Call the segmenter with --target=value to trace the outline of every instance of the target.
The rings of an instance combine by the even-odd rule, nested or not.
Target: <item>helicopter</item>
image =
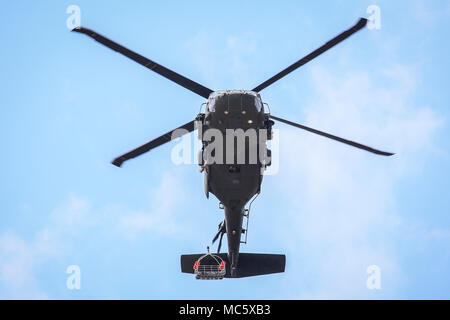
[[[285,254],[240,253],[240,245],[247,242],[247,235],[249,211],[252,202],[260,194],[264,171],[271,163],[271,153],[266,144],[272,137],[272,127],[277,121],[382,156],[391,156],[395,153],[383,151],[294,122],[273,115],[265,110],[265,103],[261,100],[260,92],[293,71],[304,65],[364,28],[369,21],[361,17],[355,25],[342,32],[318,48],[257,86],[250,90],[212,90],[149,59],[87,28],[80,26],[71,31],[84,34],[115,51],[206,99],[205,112],[197,115],[195,119],[168,132],[114,159],[111,163],[119,168],[126,161],[132,159],[185,134],[198,130],[202,148],[199,152],[199,164],[204,175],[204,189],[207,199],[211,192],[220,202],[220,206],[224,211],[225,218],[220,224],[212,243],[219,239],[217,254],[211,255],[208,248],[208,256],[220,258],[221,278],[238,278],[284,272],[286,260]],[[214,272],[210,272],[204,277],[198,275],[200,261],[206,254],[189,254],[180,256],[181,271],[185,273],[197,273],[197,278],[214,279]],[[234,142],[230,148],[228,142],[237,140],[236,131],[244,133],[242,148],[238,148]],[[223,237],[227,235],[228,253],[220,253]],[[248,132],[255,132],[253,140]],[[255,152],[260,156],[250,159]],[[243,227],[245,217],[247,221],[247,227]],[[242,241],[242,234],[245,234],[245,241]],[[211,131],[217,135],[207,134]],[[220,135],[225,136],[227,143]],[[222,145],[224,150],[218,151]]]

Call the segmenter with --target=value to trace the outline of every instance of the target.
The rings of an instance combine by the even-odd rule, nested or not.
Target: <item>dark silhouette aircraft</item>
[[[218,198],[225,214],[225,220],[220,223],[218,232],[214,238],[213,243],[219,238],[217,255],[226,265],[225,277],[244,277],[283,272],[285,268],[285,256],[277,254],[256,254],[239,252],[241,243],[246,243],[249,210],[244,207],[260,193],[264,169],[270,165],[271,153],[266,147],[266,142],[272,138],[271,129],[275,120],[379,155],[390,156],[394,153],[385,152],[275,116],[265,110],[260,92],[278,80],[305,64],[352,35],[366,26],[368,19],[361,18],[355,25],[341,33],[323,45],[251,90],[239,90],[217,91],[210,89],[126,48],[119,44],[87,28],[77,27],[73,31],[85,34],[104,45],[120,53],[162,76],[207,99],[205,113],[201,113],[193,120],[114,159],[112,163],[119,168],[126,161],[141,155],[181,135],[199,129],[203,146],[200,152],[199,163],[205,176],[205,191],[207,198],[210,192]],[[181,255],[181,271],[193,274],[197,269],[202,254]],[[254,131],[256,139],[252,140],[250,134],[244,134],[244,147],[241,151],[234,142],[238,137],[229,134],[240,129],[246,133]],[[205,139],[206,132],[212,129],[233,141],[231,148],[227,147],[226,138],[222,141],[216,136]],[[227,234],[228,254],[220,253],[223,234]],[[247,227],[243,228],[244,218],[247,218]],[[259,156],[252,159],[252,150]],[[220,146],[224,147],[222,152],[217,152]],[[246,241],[241,241],[243,233]],[[209,148],[214,144],[215,148]]]

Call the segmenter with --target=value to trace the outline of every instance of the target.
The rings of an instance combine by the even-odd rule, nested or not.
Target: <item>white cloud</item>
[[[13,233],[6,233],[0,236],[0,298],[5,299],[43,299],[47,298],[46,294],[40,289],[35,278],[34,272],[37,262],[39,249],[34,246],[29,244]]]
[[[185,45],[193,58],[197,68],[202,74],[211,88],[222,89],[238,89],[247,83],[252,83],[256,80],[250,77],[251,73],[248,68],[249,64],[247,62],[252,60],[257,52],[257,45],[254,34],[248,33],[237,35],[230,35],[223,38],[211,38],[209,34],[205,32],[200,32],[187,40]],[[219,83],[220,80],[227,80],[227,83]]]
[[[252,76],[250,79],[251,74],[248,67],[250,65],[245,61],[250,61],[255,54],[257,54],[255,39],[254,35],[245,34],[238,36],[229,36],[227,39],[226,53],[230,56],[230,69],[232,73],[233,83],[237,86],[236,89],[239,89],[243,84],[250,83],[255,81]]]
[[[209,86],[213,87],[217,85],[217,80],[216,74],[218,66],[218,62],[215,56],[217,53],[218,48],[215,48],[215,44],[209,35],[205,32],[200,32],[186,41],[185,45],[188,51],[191,55],[197,68],[205,79],[205,81]]]
[[[288,245],[289,288],[299,288],[293,295],[303,298],[348,298],[377,297],[365,287],[367,265],[375,264],[380,266],[386,284],[383,288],[383,296],[388,296],[400,287],[404,280],[395,252],[394,236],[408,224],[396,209],[395,188],[402,177],[420,167],[425,151],[434,151],[432,140],[435,131],[442,123],[429,106],[416,106],[413,99],[416,82],[415,72],[404,66],[397,66],[387,70],[378,78],[366,73],[351,73],[339,78],[320,67],[312,67],[312,80],[320,100],[307,105],[304,111],[304,124],[384,150],[398,153],[392,157],[381,157],[308,133],[280,125],[280,173],[276,178],[286,197],[288,210],[278,223],[284,224],[278,236]],[[290,115],[291,120],[301,122],[299,115]]]
[[[9,299],[44,299],[50,297],[40,286],[39,272],[45,264],[52,263],[72,252],[71,248],[75,246],[76,242],[84,236],[89,229],[108,233],[134,240],[144,232],[163,234],[179,232],[182,228],[181,223],[177,222],[176,210],[178,205],[183,201],[183,193],[177,179],[172,174],[166,174],[162,179],[160,185],[151,190],[149,198],[150,210],[144,210],[140,209],[135,211],[115,205],[109,205],[98,209],[92,208],[88,200],[74,195],[70,196],[69,200],[58,207],[49,214],[47,222],[44,227],[36,231],[31,240],[27,240],[15,233],[7,232],[0,235],[0,298]],[[174,193],[178,197],[173,197]]]
[[[429,1],[419,0],[414,0],[410,6],[412,15],[413,18],[424,26],[429,27],[437,25],[437,23],[444,19],[448,19],[450,15],[450,4],[444,1],[438,4]]]
[[[66,252],[71,239],[83,228],[88,225],[90,208],[86,200],[75,196],[71,196],[68,202],[60,206],[52,212],[49,216],[47,224],[41,229],[37,230],[32,240],[28,241],[15,233],[9,232],[0,235],[0,297],[10,299],[45,299],[49,296],[40,288],[37,273],[41,265],[50,261],[54,261],[57,257]]]
[[[151,191],[151,201],[150,205],[151,209],[147,211],[140,210],[136,212],[125,212],[118,220],[120,231],[130,239],[134,239],[144,232],[155,232],[161,234],[173,234],[182,232],[183,226],[176,222],[178,218],[176,212],[177,209],[184,199],[185,190],[182,189],[179,179],[173,175],[165,174],[160,185],[157,189]]]

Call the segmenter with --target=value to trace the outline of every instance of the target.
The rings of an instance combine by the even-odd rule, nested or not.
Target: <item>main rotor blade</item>
[[[252,90],[258,92],[259,92],[273,83],[315,58],[321,54],[352,35],[366,26],[368,20],[364,18],[360,18],[360,20],[354,26],[343,32],[320,47],[306,56],[296,62],[274,76],[259,85]]]
[[[184,129],[188,132],[178,132],[182,134],[179,134],[173,137],[174,138],[178,137],[186,133],[192,132],[195,128],[194,124],[195,120],[192,121],[181,126],[151,141],[116,158],[111,163],[119,168],[123,162],[141,155],[144,153],[149,151],[167,142],[171,141],[173,132],[179,129]]]
[[[328,133],[317,130],[303,125],[270,115],[270,118],[290,125],[310,132],[338,141],[342,143],[374,153],[380,155],[387,156],[391,156],[395,154],[393,153],[378,150],[362,144],[342,138],[332,135]]]
[[[92,30],[80,26],[73,29],[72,31],[85,34],[104,45],[122,54],[149,69],[176,83],[193,92],[198,94],[208,100],[209,94],[214,91],[205,87],[196,82],[185,77],[151,60],[146,58],[99,34]]]

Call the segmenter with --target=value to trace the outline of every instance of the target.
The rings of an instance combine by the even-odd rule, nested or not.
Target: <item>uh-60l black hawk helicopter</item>
[[[394,153],[385,152],[296,123],[274,116],[265,110],[259,92],[281,78],[305,64],[352,35],[366,26],[368,19],[360,18],[358,22],[323,45],[251,90],[238,90],[214,91],[126,48],[87,28],[77,27],[73,31],[85,34],[97,41],[208,100],[206,104],[205,113],[201,113],[193,120],[149,142],[114,159],[112,163],[119,168],[125,162],[170,141],[175,137],[198,129],[202,132],[212,129],[216,129],[226,136],[228,130],[240,129],[248,131],[250,129],[265,131],[267,139],[244,142],[245,161],[240,163],[236,162],[236,147],[229,149],[225,148],[221,159],[213,161],[205,154],[213,141],[200,136],[203,147],[199,158],[205,177],[205,194],[213,193],[220,202],[225,214],[225,219],[219,226],[219,230],[213,240],[213,244],[220,236],[217,254],[205,254],[181,255],[181,271],[187,273],[195,273],[197,278],[206,279],[236,278],[284,272],[285,266],[285,255],[275,254],[256,254],[239,252],[242,237],[248,231],[243,228],[244,217],[248,219],[247,203],[259,194],[264,170],[270,163],[270,151],[266,147],[266,140],[271,140],[271,128],[275,120],[379,155],[390,156]],[[267,153],[262,157],[258,157],[256,162],[250,163],[247,159],[252,148]],[[220,253],[222,238],[227,233],[228,253]],[[220,161],[227,158],[227,153],[232,152],[232,163]],[[209,260],[208,264],[204,266],[204,261]]]

